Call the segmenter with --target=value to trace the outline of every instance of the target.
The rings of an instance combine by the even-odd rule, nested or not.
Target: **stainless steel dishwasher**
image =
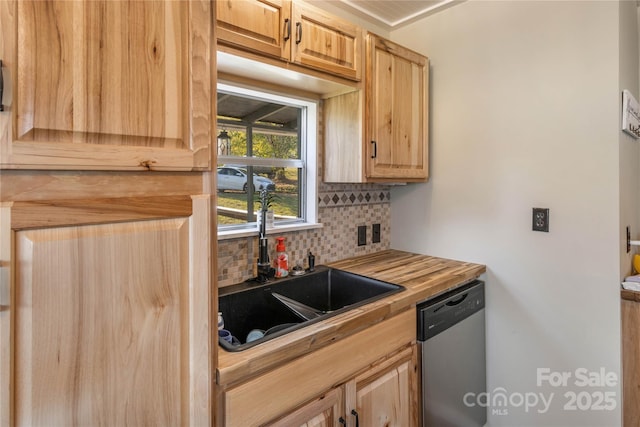
[[[418,339],[421,355],[422,427],[466,427],[483,426],[486,422],[487,414],[482,393],[486,392],[485,317],[484,282],[478,280],[418,305]]]

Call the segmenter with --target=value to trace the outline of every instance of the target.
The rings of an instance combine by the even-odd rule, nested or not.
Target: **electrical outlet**
[[[379,243],[381,240],[381,225],[379,224],[373,224],[372,227],[372,243]]]
[[[367,244],[366,239],[366,225],[361,225],[363,226],[358,226],[358,235],[357,233],[358,239],[358,246],[362,246]]]
[[[532,230],[534,231],[549,232],[549,208],[533,208],[532,221]]]

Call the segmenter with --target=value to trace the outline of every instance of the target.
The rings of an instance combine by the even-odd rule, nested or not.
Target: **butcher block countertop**
[[[484,265],[475,264],[394,250],[386,250],[376,253],[347,259],[329,264],[329,266],[376,279],[405,286],[406,290],[308,326],[240,352],[228,352],[218,346],[217,383],[226,388],[294,359],[342,339],[376,324],[401,312],[415,307],[416,303],[423,301],[475,279],[486,270]]]
[[[640,292],[638,291],[622,289],[621,292],[621,297],[622,299],[636,302],[640,302]]]

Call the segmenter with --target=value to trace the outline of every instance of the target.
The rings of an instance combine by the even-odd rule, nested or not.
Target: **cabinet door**
[[[283,418],[267,425],[270,427],[329,427],[340,426],[341,414],[344,414],[343,407],[343,388],[335,388],[320,397],[305,405]]]
[[[319,9],[300,2],[294,2],[292,16],[295,24],[292,47],[292,62],[353,80],[360,80],[361,76],[362,40],[363,42],[362,30],[356,25],[333,16]]]
[[[4,112],[0,112],[0,168],[9,169],[156,170],[202,170],[210,168],[210,144],[212,137],[212,74],[215,68],[212,8],[208,0],[173,1],[155,0],[142,1],[112,0],[79,1],[26,0],[0,2],[1,34],[0,55],[4,68]]]
[[[402,357],[364,374],[347,384],[347,396],[351,388],[355,387],[355,414],[348,409],[349,417],[357,417],[359,424],[371,427],[406,427],[417,426],[417,388],[416,353],[415,345],[409,354],[405,352]],[[347,408],[354,407],[347,402]]]
[[[638,323],[640,320],[640,302],[623,299],[621,301],[622,335],[623,383],[623,426],[628,427],[640,425],[640,410],[638,403],[640,400],[640,330]],[[633,291],[621,291],[624,293]]]
[[[205,195],[137,201],[121,200],[99,201],[92,207],[92,200],[45,202],[4,202],[0,207],[2,266],[12,268],[12,273],[2,275],[3,310],[0,314],[0,336],[3,352],[0,367],[2,394],[0,421],[3,426],[62,425],[211,425],[212,363],[211,313],[213,304],[210,260],[211,254],[211,200]],[[142,220],[122,220],[127,217]],[[50,226],[40,226],[46,220]]]
[[[367,41],[366,69],[368,74],[366,81],[366,115],[368,134],[366,146],[367,177],[405,181],[413,181],[426,180],[428,176],[428,58],[369,33]]]
[[[291,5],[289,0],[217,0],[216,5],[217,33],[218,41],[222,44],[226,44],[270,56],[287,60],[290,59],[290,43],[292,31],[291,12]]]

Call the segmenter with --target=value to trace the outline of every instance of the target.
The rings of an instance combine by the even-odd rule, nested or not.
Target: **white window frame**
[[[317,151],[318,101],[293,95],[287,95],[260,88],[248,86],[241,84],[219,81],[217,86],[220,91],[233,93],[267,101],[304,108],[306,112],[301,123],[301,135],[304,135],[301,147],[300,159],[272,159],[231,156],[218,156],[216,167],[223,163],[234,164],[240,162],[244,164],[253,166],[302,167],[304,172],[304,181],[301,185],[302,208],[301,219],[276,223],[275,228],[266,230],[268,235],[284,232],[323,227],[318,222],[317,204],[318,184],[317,179],[318,173],[317,166],[318,156]],[[229,227],[218,228],[218,240],[257,235],[258,230],[255,222],[247,222],[246,224]]]

